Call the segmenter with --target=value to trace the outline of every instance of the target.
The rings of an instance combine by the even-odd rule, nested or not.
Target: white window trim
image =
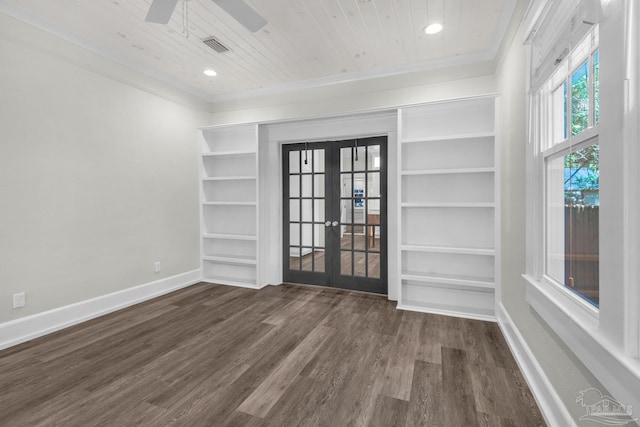
[[[548,112],[540,106],[537,92],[528,94],[530,99],[528,124],[529,146],[527,152],[527,258],[526,272],[523,276],[526,282],[526,299],[534,311],[544,320],[563,342],[605,387],[610,394],[633,406],[636,417],[640,408],[640,357],[640,267],[637,262],[640,257],[640,225],[637,220],[640,209],[640,194],[636,183],[640,181],[640,171],[637,167],[640,162],[640,42],[640,7],[635,0],[624,0],[624,15],[628,21],[625,27],[626,75],[623,146],[624,150],[623,177],[624,185],[624,215],[625,238],[623,251],[624,263],[624,289],[625,309],[624,324],[608,325],[604,330],[588,320],[590,315],[568,294],[569,290],[548,283],[543,277],[544,266],[543,249],[545,232],[543,220],[544,216],[543,158],[539,143],[541,130],[532,125]],[[618,343],[613,343],[607,331],[613,327],[625,330],[623,348]],[[527,16],[538,22],[528,26],[534,31],[539,22],[537,15],[530,11]],[[551,0],[534,1],[542,7],[549,4]],[[602,283],[601,293],[606,293],[606,283]],[[525,40],[531,40],[531,33],[525,34]],[[526,60],[531,61],[530,47]],[[531,87],[529,74],[526,87]]]
[[[625,153],[624,164],[625,175],[623,192],[625,199],[624,214],[625,240],[624,244],[625,258],[636,262],[626,262],[624,274],[625,286],[625,297],[627,304],[625,308],[625,350],[631,355],[640,358],[640,269],[638,261],[640,257],[640,225],[638,221],[638,212],[640,212],[640,196],[637,183],[640,182],[640,171],[638,167],[640,163],[640,93],[640,55],[638,51],[640,47],[640,7],[637,2],[629,0],[626,6],[625,66],[624,95],[624,149]]]
[[[529,169],[531,173],[532,205],[537,212],[533,220],[531,236],[532,240],[533,260],[531,272],[522,276],[539,292],[535,295],[545,295],[545,299],[531,297],[530,287],[527,291],[527,300],[545,313],[554,307],[586,330],[597,330],[599,326],[599,310],[574,292],[566,288],[563,284],[546,274],[546,232],[547,228],[545,167],[547,159],[551,159],[569,151],[579,149],[599,142],[599,125],[595,124],[593,103],[590,102],[589,121],[592,126],[575,135],[571,135],[571,101],[567,102],[566,134],[568,138],[560,142],[543,144],[547,148],[542,151],[543,141],[552,140],[552,115],[550,111],[550,98],[554,90],[549,91],[545,82],[536,94],[530,94],[530,105],[533,110],[530,118],[532,135]],[[584,63],[584,59],[580,59],[577,64],[568,63],[567,74],[561,82],[553,86],[554,89],[567,82],[567,91],[571,88],[568,78]],[[592,46],[586,56],[589,66],[589,72],[592,76],[593,63],[592,59],[599,46]],[[589,87],[590,100],[594,97],[591,81]],[[572,56],[572,51],[566,56],[565,61],[569,61]],[[552,73],[548,79],[554,78]]]
[[[545,258],[544,249],[546,245],[545,238],[546,234],[544,193],[543,166],[545,158],[539,153],[533,167],[531,169],[536,177],[532,177],[531,187],[535,188],[534,193],[541,195],[535,199],[537,203],[537,214],[531,226],[535,231],[531,232],[534,259],[532,273],[523,275],[529,285],[535,287],[537,291],[546,297],[546,303],[537,299],[531,300],[531,288],[527,288],[527,301],[531,304],[538,307],[542,304],[546,305],[544,311],[554,308],[561,311],[584,329],[597,330],[599,325],[599,310],[559,282],[545,274]],[[563,325],[550,325],[554,329]]]
[[[546,260],[545,252],[546,244],[546,232],[543,232],[539,250],[542,251],[541,262],[537,286],[545,288],[546,294],[567,314],[576,322],[589,329],[597,329],[599,325],[599,310],[591,304],[566,287],[559,281],[546,274],[545,270]],[[539,154],[541,158],[539,166],[540,170],[542,193],[542,226],[542,230],[546,230],[546,199],[545,190],[546,186],[544,170],[546,161],[566,154],[570,150],[575,151],[599,143],[598,127],[592,127],[569,139],[555,145]],[[527,276],[527,281],[531,280],[532,276]]]

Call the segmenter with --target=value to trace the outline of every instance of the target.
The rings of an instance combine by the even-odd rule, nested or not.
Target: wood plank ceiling
[[[180,0],[168,25],[153,24],[143,21],[152,0],[50,0],[0,0],[15,10],[25,13],[94,49],[142,70],[151,70],[212,100],[231,94],[329,79],[335,81],[427,68],[437,61],[468,58],[493,59],[504,34],[517,0],[246,0],[249,4],[269,21],[267,25],[256,33],[251,33],[210,0]],[[203,44],[202,40],[213,35],[231,50],[220,54]],[[443,22],[444,30],[437,35],[427,36],[423,31],[426,23]],[[210,67],[218,73],[217,77],[206,77],[201,71]]]

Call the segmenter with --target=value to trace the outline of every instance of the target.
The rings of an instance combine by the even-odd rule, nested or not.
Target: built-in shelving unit
[[[260,287],[258,248],[259,223],[258,212],[259,189],[258,182],[259,170],[258,147],[258,124],[221,127],[209,127],[201,130],[202,177],[201,183],[202,235],[202,268],[204,281],[215,283],[251,287]]]
[[[400,204],[398,208],[400,247],[399,259],[401,281],[398,307],[431,312],[490,319],[494,318],[494,294],[496,275],[496,188],[495,133],[494,129],[495,103],[494,96],[405,107],[398,110],[399,149],[398,158]]]

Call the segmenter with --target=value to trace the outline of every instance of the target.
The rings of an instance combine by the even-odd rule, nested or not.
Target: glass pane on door
[[[283,173],[284,191],[284,227],[286,235],[284,252],[285,260],[285,281],[318,284],[382,293],[386,292],[386,249],[383,245],[386,221],[382,214],[386,195],[385,142],[383,137],[354,140],[288,145],[284,146],[283,164],[286,169]]]
[[[296,149],[289,151],[288,178],[288,198],[289,210],[288,214],[289,230],[289,270],[294,271],[325,273],[325,250],[326,246],[325,227],[325,154],[324,149]]]
[[[375,278],[380,278],[380,238],[381,234],[380,207],[381,198],[380,159],[380,145],[358,146],[340,148],[340,225],[341,275]]]

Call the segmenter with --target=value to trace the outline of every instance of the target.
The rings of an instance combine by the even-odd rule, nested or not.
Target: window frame
[[[640,57],[638,51],[640,47],[640,6],[635,2],[628,2],[625,9],[625,32],[624,93],[624,116],[623,135],[624,169],[623,194],[625,198],[624,213],[624,223],[625,231],[624,252],[627,259],[640,259],[640,225],[637,219],[637,214],[640,210],[640,192],[634,183],[640,182],[640,170],[637,166],[640,162]],[[640,359],[640,265],[636,262],[626,262],[624,268],[624,288],[626,303],[625,307],[624,338],[624,347],[626,352],[637,360]]]
[[[535,93],[531,95],[532,99],[531,107],[533,110],[531,116],[533,171],[533,199],[538,215],[534,218],[533,247],[533,268],[527,268],[533,275],[523,275],[528,282],[533,285],[565,313],[585,328],[593,330],[599,327],[600,310],[575,292],[567,288],[564,284],[547,274],[548,247],[547,232],[549,223],[547,197],[547,162],[575,151],[599,143],[599,123],[595,122],[594,58],[599,49],[599,29],[596,24],[566,56]],[[588,78],[587,82],[589,101],[588,126],[576,135],[572,134],[573,114],[571,95],[573,74],[587,61]],[[556,140],[554,121],[559,116],[554,114],[554,93],[565,85],[566,89],[564,104],[564,139]],[[585,54],[576,57],[576,51],[582,47],[587,41],[591,44]]]
[[[526,152],[526,182],[527,202],[525,297],[532,311],[557,336],[559,340],[590,372],[611,395],[636,408],[640,408],[640,398],[637,392],[640,388],[640,268],[636,261],[640,255],[640,223],[637,218],[640,210],[640,192],[637,184],[640,176],[640,97],[640,6],[634,1],[621,2],[612,8],[597,0],[580,1],[573,9],[571,4],[554,0],[543,0],[529,10],[526,17],[527,30],[525,34],[526,56],[530,70],[526,75],[528,106],[528,146]],[[600,215],[600,308],[597,325],[585,320],[578,301],[556,286],[551,286],[542,280],[543,208],[541,137],[544,130],[536,126],[548,111],[540,105],[538,90],[552,73],[548,71],[558,54],[565,49],[584,27],[564,26],[565,30],[544,39],[535,37],[552,22],[554,28],[563,28],[558,22],[559,10],[565,22],[576,22],[599,23],[599,85],[606,92],[599,97],[601,107],[598,136],[604,142],[600,148],[600,187],[603,191]]]
[[[543,240],[541,250],[543,251],[542,258],[543,263],[540,278],[543,283],[550,287],[557,289],[556,297],[562,305],[572,307],[575,316],[583,323],[593,328],[598,326],[599,320],[599,309],[575,292],[567,288],[565,284],[549,275],[547,270],[548,266],[548,243],[547,238],[548,216],[547,195],[546,191],[547,185],[547,175],[546,170],[548,161],[563,157],[568,154],[599,143],[599,134],[594,130],[580,138],[580,142],[573,144],[567,141],[557,145],[541,154],[542,170],[541,169],[543,196],[543,225],[544,233],[542,237]]]

